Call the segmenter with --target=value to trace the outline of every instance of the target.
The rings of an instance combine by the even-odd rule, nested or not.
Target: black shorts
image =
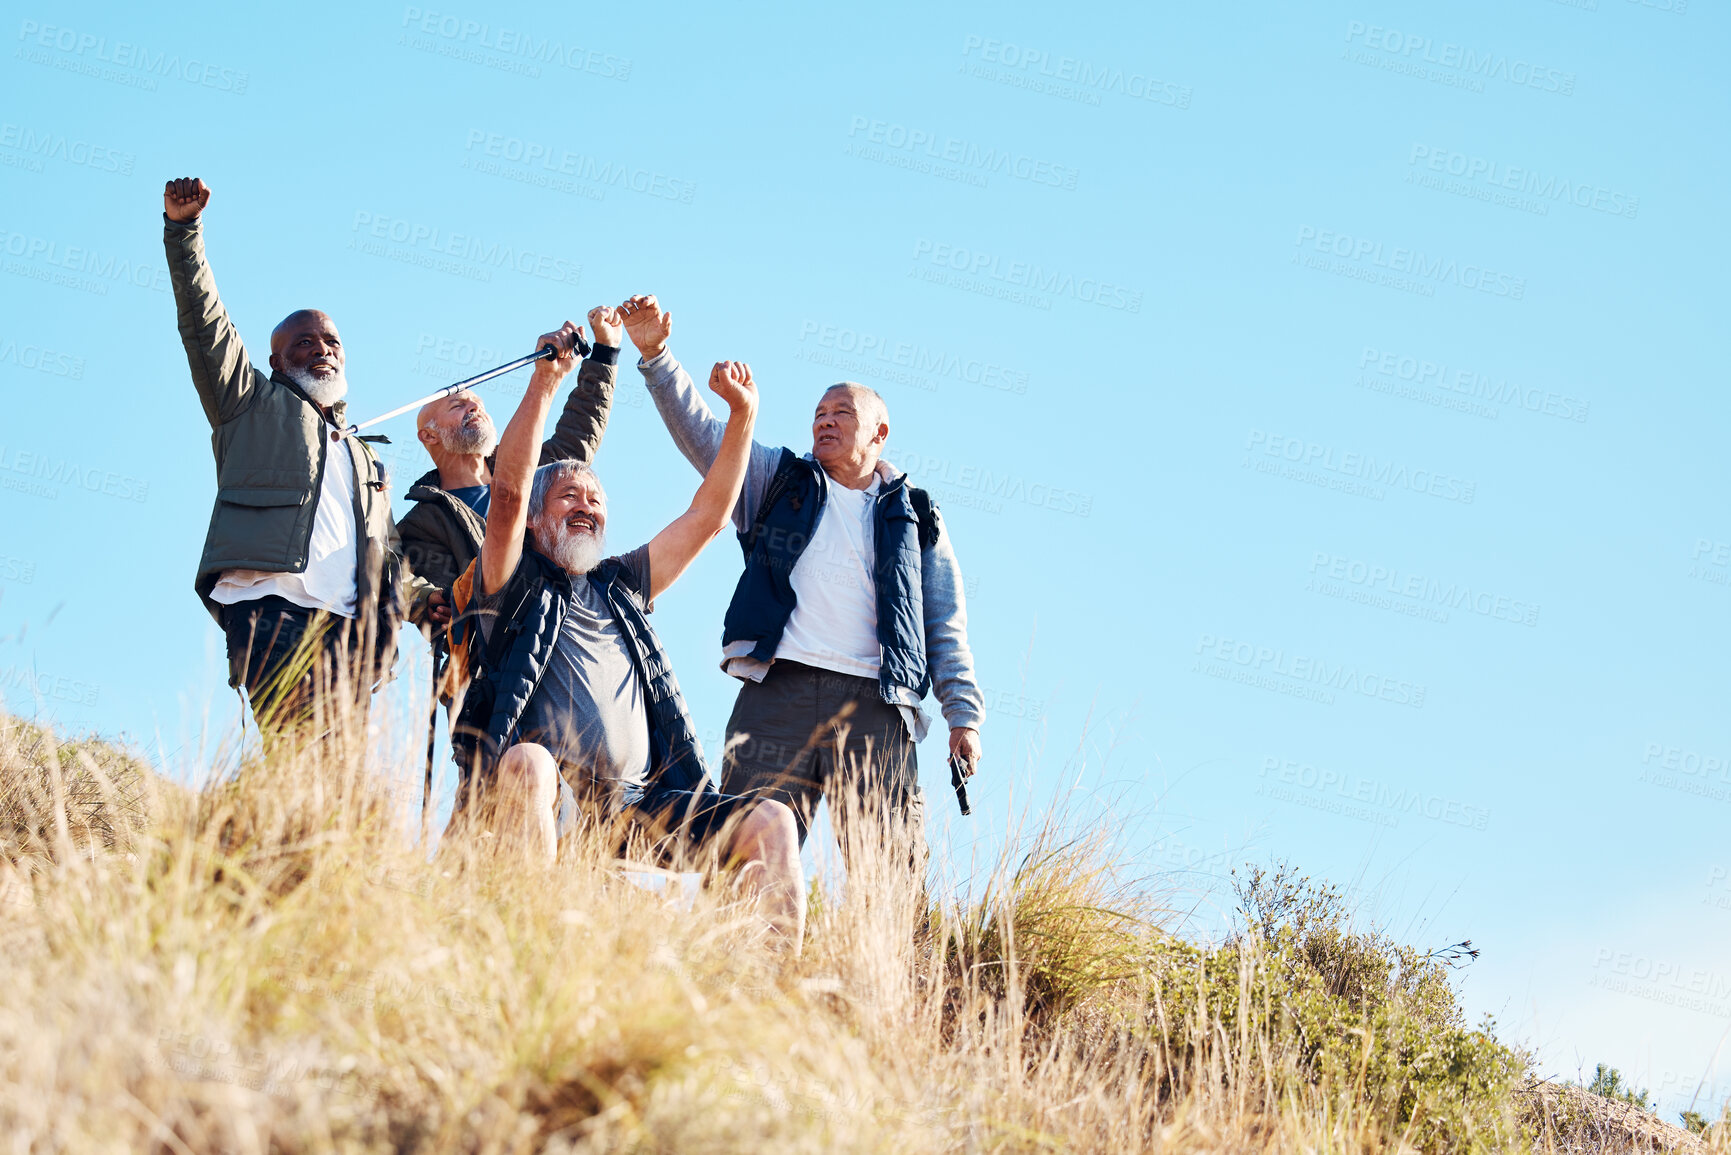
[[[652,787],[627,792],[621,812],[635,832],[647,837],[656,858],[663,863],[720,851],[719,839],[763,799],[748,796],[724,794],[712,789],[699,792]]]

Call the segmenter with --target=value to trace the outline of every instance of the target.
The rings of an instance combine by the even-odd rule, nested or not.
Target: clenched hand
[[[164,211],[170,220],[178,222],[189,222],[197,219],[210,199],[211,191],[199,178],[179,178],[166,181],[164,193]]]

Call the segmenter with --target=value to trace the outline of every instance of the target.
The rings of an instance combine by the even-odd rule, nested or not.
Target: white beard
[[[307,369],[284,368],[283,375],[299,386],[316,405],[328,407],[346,396],[348,385],[344,371],[339,367],[334,375],[321,379]]]
[[[483,416],[473,424],[463,424],[454,430],[440,429],[439,434],[441,443],[446,452],[461,455],[489,456],[497,446],[497,435],[490,418]]]
[[[590,573],[599,563],[605,555],[605,531],[594,533],[574,529],[562,524],[537,527],[536,540],[542,552],[568,573],[575,576]]]

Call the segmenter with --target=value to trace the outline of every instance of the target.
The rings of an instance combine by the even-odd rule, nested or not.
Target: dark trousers
[[[221,613],[230,666],[230,684],[244,687],[260,732],[281,732],[313,721],[315,696],[340,691],[356,698],[363,711],[371,682],[357,678],[354,657],[360,641],[355,621],[328,612],[308,609],[275,595],[224,606]]]
[[[721,792],[729,795],[754,794],[783,801],[795,812],[802,847],[820,798],[826,798],[845,859],[852,858],[850,844],[858,818],[881,824],[887,818],[912,842],[917,858],[923,849],[924,803],[918,780],[916,749],[898,708],[883,701],[876,680],[779,660],[772,663],[763,683],[744,682],[728,723]]]

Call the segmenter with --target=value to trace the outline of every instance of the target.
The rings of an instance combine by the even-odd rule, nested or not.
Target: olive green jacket
[[[380,669],[388,669],[395,652],[396,630],[405,611],[404,575],[385,468],[367,442],[342,432],[345,405],[338,401],[326,416],[300,389],[280,373],[266,374],[252,365],[239,335],[220,299],[204,250],[200,222],[173,222],[165,217],[164,238],[181,335],[197,394],[211,429],[217,476],[217,492],[194,587],[209,612],[220,621],[219,606],[209,597],[223,571],[236,567],[277,573],[305,571],[323,474],[338,439],[349,444],[355,471],[357,543],[357,624],[373,623]]]

